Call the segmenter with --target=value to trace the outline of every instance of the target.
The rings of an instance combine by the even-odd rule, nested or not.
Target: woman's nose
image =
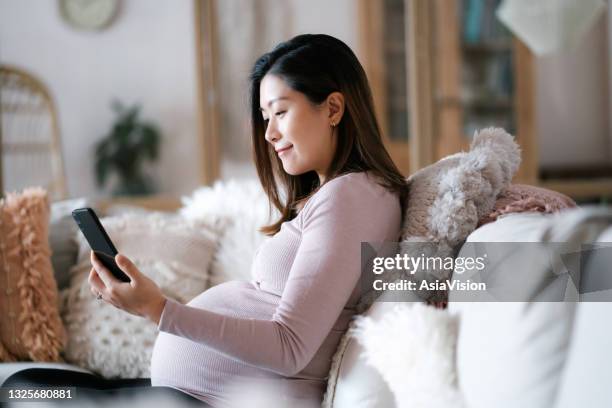
[[[273,120],[269,120],[266,130],[265,134],[265,138],[268,142],[272,143],[277,141],[280,137],[280,135]]]

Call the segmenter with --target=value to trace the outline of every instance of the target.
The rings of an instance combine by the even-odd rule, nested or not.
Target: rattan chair
[[[66,184],[56,109],[49,92],[42,82],[24,70],[0,64],[0,192],[20,190],[30,186],[41,186],[48,190],[50,200],[59,200],[67,197]]]

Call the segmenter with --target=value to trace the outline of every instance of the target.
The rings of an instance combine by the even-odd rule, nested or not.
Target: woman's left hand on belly
[[[93,294],[101,297],[101,299],[129,313],[149,319],[158,325],[166,300],[156,283],[145,275],[125,256],[121,254],[116,254],[115,261],[118,267],[130,278],[130,282],[123,282],[115,278],[112,274],[97,258],[93,251],[91,251],[91,262],[93,267],[90,272],[88,280]]]

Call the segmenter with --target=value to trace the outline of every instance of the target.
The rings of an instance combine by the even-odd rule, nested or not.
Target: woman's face
[[[294,90],[290,87],[279,77],[268,73],[262,80],[260,86],[260,109],[266,124],[265,138],[272,145],[282,161],[283,167],[288,174],[297,175],[315,170],[319,176],[321,182],[323,182],[336,148],[336,141],[335,128],[330,125],[337,124],[342,114],[344,100],[340,92],[334,92],[321,104],[316,106],[311,103],[303,93]]]

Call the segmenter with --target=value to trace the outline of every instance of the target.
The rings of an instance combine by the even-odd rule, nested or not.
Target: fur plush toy
[[[470,233],[476,229],[478,221],[493,210],[497,197],[510,183],[520,164],[520,149],[513,137],[501,128],[487,128],[475,133],[469,151],[456,153],[418,171],[408,178],[410,189],[404,215],[399,253],[403,256],[453,257],[459,247]],[[401,270],[390,271],[378,277],[391,283],[399,279],[427,280],[447,279],[452,270],[430,270],[426,272],[422,270],[416,271],[411,277]],[[421,299],[433,302],[444,302],[446,298],[446,291],[427,290],[418,292]],[[364,296],[358,308],[360,312],[366,310],[379,294],[371,292]]]

